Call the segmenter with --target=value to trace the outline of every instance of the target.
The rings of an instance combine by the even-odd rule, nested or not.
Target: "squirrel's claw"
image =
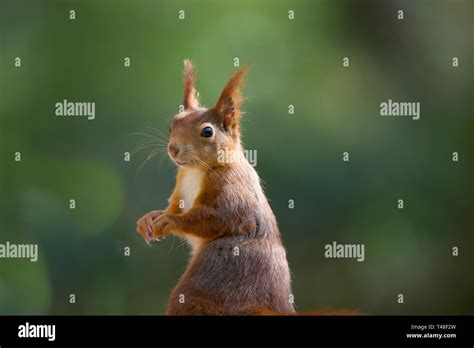
[[[154,220],[163,214],[165,212],[163,210],[159,210],[157,211],[153,211],[146,214],[141,218],[137,221],[137,231],[144,239],[147,244],[151,246],[151,242],[158,239],[154,239],[153,232],[153,224]]]
[[[170,214],[164,214],[154,221],[153,226],[153,238],[156,239],[162,238],[163,240],[176,226],[176,221],[174,215]]]

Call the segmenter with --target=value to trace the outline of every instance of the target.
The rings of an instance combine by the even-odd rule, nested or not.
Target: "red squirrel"
[[[289,268],[276,220],[262,189],[259,176],[243,154],[239,126],[243,99],[241,91],[249,67],[240,68],[226,84],[215,106],[208,108],[200,106],[197,92],[194,86],[196,79],[192,62],[187,59],[184,63],[184,111],[174,117],[170,130],[168,148],[169,157],[178,167],[176,185],[165,210],[152,211],[137,221],[137,232],[148,242],[173,234],[187,240],[192,248],[192,256],[186,270],[171,294],[167,311],[171,315],[241,315],[283,313],[293,313]],[[218,151],[234,152],[233,161],[222,161]]]
[[[239,127],[243,99],[241,91],[249,67],[242,67],[229,79],[214,107],[207,108],[200,106],[198,95],[194,86],[196,79],[192,63],[187,59],[184,63],[184,111],[174,117],[170,131],[168,147],[168,155],[178,167],[176,185],[165,210],[152,211],[137,221],[137,232],[148,242],[173,234],[188,241],[192,249],[192,255],[186,270],[171,294],[167,312],[171,315],[295,315],[292,298],[290,272],[276,219],[262,189],[258,174],[244,156]],[[356,314],[349,311],[330,310],[310,312],[305,315],[335,315]],[[221,151],[231,152],[232,161],[222,161]]]

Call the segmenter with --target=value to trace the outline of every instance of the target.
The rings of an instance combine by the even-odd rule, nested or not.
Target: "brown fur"
[[[239,121],[241,113],[241,105],[244,99],[241,92],[241,89],[245,81],[246,76],[248,72],[248,66],[245,66],[237,71],[230,79],[224,88],[215,107],[216,111],[224,115],[223,124],[227,127],[232,128],[232,132],[235,140],[240,142],[240,134],[238,130]]]
[[[183,105],[185,110],[194,109],[199,106],[199,97],[194,87],[196,79],[193,65],[191,61],[185,59],[184,66],[184,90]]]

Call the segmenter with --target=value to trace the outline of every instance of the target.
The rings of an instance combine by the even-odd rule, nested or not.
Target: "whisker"
[[[155,143],[155,144],[163,146],[167,146],[169,144],[165,143],[159,142],[155,140],[146,140],[145,142],[139,145],[137,146],[139,146]]]
[[[167,145],[160,144],[154,143],[145,143],[138,146],[132,151],[132,155],[134,155],[143,150],[150,147],[154,147],[158,148],[167,149]]]
[[[143,136],[148,139],[153,139],[165,142],[166,142],[167,144],[168,140],[165,136],[160,134],[156,134],[141,132],[132,132],[134,133],[130,133],[129,136],[134,135]]]
[[[156,156],[167,152],[168,144],[169,140],[165,133],[158,129],[151,127],[145,127],[144,131],[130,133],[129,136],[139,136],[144,138],[144,142],[136,146],[132,152],[132,155],[135,155],[139,152],[145,149],[151,148],[150,153],[145,158],[138,168],[135,178],[136,179],[138,178],[145,165],[149,162]],[[159,170],[161,170],[161,166],[162,160],[164,156],[163,155],[159,163]]]
[[[158,148],[150,152],[150,153],[143,162],[140,166],[136,175],[136,179],[137,179],[139,175],[145,164],[151,160],[152,158],[161,153],[164,153],[163,149]]]
[[[223,180],[216,171],[205,162],[202,160],[196,157],[195,160],[197,160],[203,167],[207,169],[210,174],[213,175],[213,176],[219,184],[223,184],[224,182]]]
[[[139,135],[145,137],[145,139],[150,140],[158,141],[164,144],[167,144],[168,142],[168,140],[161,138],[153,134],[143,133],[132,133],[128,135]]]
[[[146,129],[149,129],[155,133],[153,134],[155,134],[159,136],[163,136],[164,138],[168,138],[168,137],[165,133],[165,132],[155,128],[151,127],[146,127]]]
[[[162,156],[160,159],[159,163],[159,167],[158,170],[161,171],[161,166],[163,161],[163,157],[164,158],[168,156]]]

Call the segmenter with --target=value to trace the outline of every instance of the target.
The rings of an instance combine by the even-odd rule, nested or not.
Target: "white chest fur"
[[[187,212],[190,208],[191,209],[198,194],[201,188],[202,179],[204,174],[201,170],[193,169],[186,169],[182,181],[180,190],[183,207],[183,212]],[[202,239],[196,236],[190,234],[186,234],[185,237],[188,242],[191,246],[194,254],[201,246],[202,244]]]
[[[180,190],[181,196],[183,200],[183,212],[187,211],[193,206],[195,198],[196,198],[200,190],[203,177],[203,172],[199,170],[195,169],[187,169],[184,174]]]

